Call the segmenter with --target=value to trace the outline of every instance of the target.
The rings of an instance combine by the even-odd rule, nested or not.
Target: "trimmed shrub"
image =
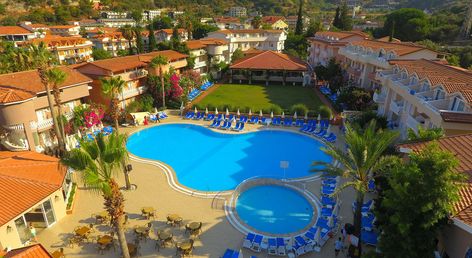
[[[280,106],[276,105],[272,105],[270,109],[272,113],[273,111],[274,115],[281,115],[283,110]]]
[[[329,119],[331,117],[332,113],[332,112],[328,107],[323,105],[322,107],[321,105],[318,111],[322,119]]]
[[[295,113],[296,112],[298,116],[303,116],[308,113],[309,110],[307,106],[303,104],[296,104],[292,106],[291,105],[290,111],[291,113]]]

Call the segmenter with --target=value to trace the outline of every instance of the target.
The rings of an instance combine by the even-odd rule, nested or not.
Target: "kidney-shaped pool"
[[[332,159],[320,150],[323,144],[309,137],[292,132],[277,130],[263,130],[249,133],[233,134],[228,134],[216,132],[201,126],[188,124],[166,124],[148,128],[132,134],[128,140],[127,147],[130,153],[139,157],[163,162],[172,167],[176,174],[178,182],[185,187],[200,191],[223,191],[235,189],[237,185],[246,179],[254,177],[297,178],[308,176],[313,174],[310,170],[310,166],[313,161],[328,161]],[[288,168],[281,169],[281,161],[288,161]]]

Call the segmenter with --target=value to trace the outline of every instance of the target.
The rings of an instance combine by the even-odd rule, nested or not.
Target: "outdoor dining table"
[[[75,229],[75,234],[81,237],[85,237],[90,231],[91,230],[88,226],[85,226],[81,227],[76,230]]]
[[[165,241],[170,239],[174,236],[169,232],[163,231],[161,232],[159,232],[158,235],[159,240],[161,240]]]
[[[168,222],[172,224],[171,225],[179,224],[180,226],[180,222],[181,223],[183,219],[177,214],[169,214],[167,217]]]
[[[188,229],[190,229],[192,231],[200,230],[201,228],[202,223],[200,222],[192,222],[188,225]]]
[[[154,215],[155,209],[152,207],[143,207],[141,210],[143,215],[148,218]]]
[[[97,241],[98,244],[102,245],[106,245],[110,244],[113,240],[113,239],[114,238],[109,235],[103,235],[105,236],[101,236]]]
[[[148,227],[140,226],[142,227],[137,227],[135,228],[135,232],[140,235],[145,235],[149,230],[149,228]]]

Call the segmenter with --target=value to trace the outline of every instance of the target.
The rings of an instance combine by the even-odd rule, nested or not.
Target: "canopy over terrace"
[[[303,61],[295,57],[272,51],[265,51],[253,54],[236,61],[233,65],[230,66],[230,82],[236,81],[240,83],[245,82],[251,84],[254,82],[261,82],[267,85],[272,84],[283,84],[302,85],[304,86],[310,83],[310,77],[308,74],[307,64]]]

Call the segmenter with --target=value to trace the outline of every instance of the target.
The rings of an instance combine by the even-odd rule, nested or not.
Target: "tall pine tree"
[[[136,46],[137,54],[143,53],[144,51],[144,49],[142,37],[141,31],[142,33],[142,27],[137,27],[135,28],[136,42]]]
[[[295,34],[298,35],[302,35],[303,33],[303,0],[300,0],[298,14],[296,26],[295,30]]]
[[[149,34],[148,39],[148,51],[151,52],[155,50],[156,48],[156,40],[153,27],[153,24],[150,24],[149,27],[149,31],[148,29]]]

